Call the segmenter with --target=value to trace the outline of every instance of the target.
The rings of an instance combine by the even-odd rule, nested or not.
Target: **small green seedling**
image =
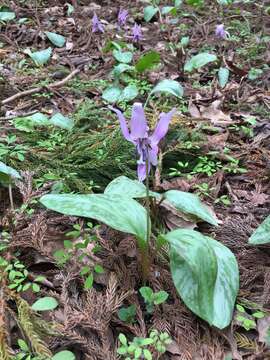
[[[119,334],[119,339],[120,345],[117,350],[117,353],[126,360],[144,359],[148,360],[159,359],[161,355],[165,353],[168,345],[172,342],[172,340],[169,335],[169,334],[165,332],[161,333],[154,329],[150,333],[149,337],[145,338],[135,337],[132,341],[128,341],[124,334]],[[155,357],[152,356],[154,352]]]
[[[248,331],[252,329],[256,329],[256,319],[260,319],[264,317],[265,317],[265,313],[262,311],[257,310],[251,314],[247,313],[243,305],[237,304],[236,307],[237,310],[236,319],[243,328]]]
[[[146,309],[149,314],[153,313],[154,305],[159,305],[165,302],[167,299],[169,295],[168,294],[166,291],[153,292],[153,290],[149,287],[141,287],[139,291],[142,296],[143,297],[146,304]]]
[[[127,323],[131,323],[131,324],[135,322],[136,311],[136,307],[135,304],[133,304],[127,307],[123,307],[118,311],[118,315],[119,319]]]
[[[83,238],[81,239],[83,240],[76,243],[70,240],[64,240],[64,249],[60,249],[55,252],[54,256],[59,266],[64,266],[73,256],[77,257],[79,263],[83,263],[85,259],[89,259],[89,263],[93,261],[87,250],[87,248],[90,242],[94,244],[92,251],[93,254],[99,249],[99,245],[97,243],[97,236],[90,233],[94,230],[98,228],[98,225],[94,227],[92,223],[88,222],[86,227],[82,229],[80,224],[73,225],[73,230],[66,233],[66,237],[67,236],[73,239]],[[99,274],[104,273],[104,270],[102,266],[97,264],[91,267],[86,265],[81,267],[80,271],[80,275],[84,278],[84,287],[86,290],[92,288],[94,279],[94,273]]]
[[[0,256],[0,267],[4,267],[4,271],[8,274],[8,283],[9,281],[8,288],[11,289],[16,290],[16,292],[23,292],[31,289],[34,293],[38,293],[40,290],[40,286],[39,284],[43,282],[46,278],[42,276],[39,276],[29,281],[29,273],[24,264],[23,264],[18,260],[13,261],[9,263],[7,260]]]

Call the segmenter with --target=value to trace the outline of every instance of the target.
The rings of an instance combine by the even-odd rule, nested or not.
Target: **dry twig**
[[[51,85],[38,87],[26,90],[13,95],[12,96],[5,99],[1,102],[1,105],[5,105],[13,101],[22,97],[38,93],[45,89],[49,91],[62,86],[75,76],[82,70],[78,68],[77,68],[68,75],[68,76],[61,80],[53,83]]]

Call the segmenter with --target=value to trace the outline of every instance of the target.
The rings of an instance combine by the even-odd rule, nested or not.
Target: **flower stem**
[[[10,183],[8,186],[8,188],[9,196],[11,209],[13,212],[14,208],[14,205],[12,191],[12,187]]]
[[[148,169],[149,165],[148,152],[148,148],[146,151],[146,217],[147,215],[146,224],[146,246],[142,251],[141,253],[142,257],[142,268],[143,282],[145,283],[148,277],[150,268],[149,248],[150,238],[150,206],[149,185],[149,176]]]

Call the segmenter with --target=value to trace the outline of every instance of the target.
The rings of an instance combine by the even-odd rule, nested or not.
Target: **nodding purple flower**
[[[142,34],[141,26],[136,23],[135,23],[133,27],[132,28],[132,32],[133,38],[132,36],[133,42],[137,42],[141,41],[143,37]]]
[[[118,15],[118,23],[119,27],[121,27],[125,25],[128,17],[128,11],[124,9],[120,9]]]
[[[157,156],[159,151],[158,145],[160,141],[167,133],[169,124],[176,110],[174,109],[167,113],[160,113],[159,120],[152,134],[149,137],[148,130],[149,130],[145,116],[143,107],[141,103],[134,103],[132,110],[130,125],[130,130],[129,130],[126,119],[121,111],[112,107],[108,107],[117,114],[122,132],[125,139],[133,143],[136,147],[139,158],[137,162],[137,172],[139,181],[143,181],[146,177],[147,171],[150,172],[151,165],[156,166],[158,162]],[[148,170],[146,168],[148,162]]]
[[[229,36],[229,34],[226,30],[225,32],[224,24],[220,24],[216,26],[215,34],[218,38],[225,39]]]
[[[94,33],[99,32],[104,33],[104,28],[99,19],[97,15],[96,14],[95,12],[94,15],[92,19],[92,32]]]

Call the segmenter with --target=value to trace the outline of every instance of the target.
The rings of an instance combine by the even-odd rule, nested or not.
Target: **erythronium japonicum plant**
[[[148,245],[150,238],[150,208],[149,185],[149,174],[151,167],[151,165],[156,166],[158,162],[157,156],[159,150],[158,145],[162,138],[164,138],[167,133],[170,122],[176,110],[174,109],[167,113],[161,113],[160,118],[151,136],[148,132],[149,130],[146,119],[143,106],[141,103],[134,103],[132,110],[130,125],[130,131],[127,125],[127,122],[122,112],[116,108],[110,107],[117,115],[119,120],[122,133],[125,139],[133,143],[136,147],[137,152],[139,156],[139,159],[137,163],[137,173],[139,181],[142,181],[146,179],[146,197],[147,219],[147,248],[142,254],[142,267],[144,280],[146,280],[149,269]]]
[[[163,203],[177,211],[188,220],[194,223],[205,221],[214,226],[219,225],[214,214],[204,205],[196,195],[176,190],[169,190],[162,194],[150,191],[148,178],[151,165],[156,167],[159,141],[166,135],[170,121],[175,111],[174,109],[167,113],[162,113],[153,132],[149,134],[142,104],[135,103],[132,110],[131,120],[129,127],[122,112],[116,108],[111,108],[118,116],[123,136],[135,145],[139,156],[138,165],[138,176],[140,181],[121,176],[113,180],[106,188],[103,194],[80,195],[76,194],[50,194],[42,196],[41,203],[49,209],[68,215],[92,218],[120,231],[132,234],[136,237],[142,260],[141,265],[144,283],[147,279],[151,263],[149,253],[149,239],[152,239],[151,244],[155,249],[154,253],[158,253],[161,247],[168,252],[172,279],[179,295],[188,308],[211,325],[222,329],[230,324],[239,285],[239,274],[237,262],[232,252],[225,246],[219,242],[194,230],[184,229],[178,229],[165,233],[160,234],[159,229],[151,228],[150,207],[150,198],[156,209]],[[146,209],[136,200],[145,199]],[[146,186],[142,183],[146,179]]]

